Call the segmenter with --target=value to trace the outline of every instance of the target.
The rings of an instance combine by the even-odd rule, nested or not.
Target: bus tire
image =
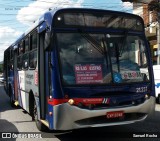
[[[159,94],[156,100],[156,103],[159,104],[160,104],[160,94]]]
[[[36,125],[38,129],[38,130],[42,131],[46,131],[48,129],[41,121],[40,122],[38,118],[37,107],[35,100],[34,103],[34,118]]]
[[[34,97],[32,90],[31,92],[30,90],[29,95],[29,114],[31,115],[32,119],[32,121],[36,120],[34,118],[34,100],[35,102]]]

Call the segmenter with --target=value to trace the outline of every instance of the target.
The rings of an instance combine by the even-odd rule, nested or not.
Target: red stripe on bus
[[[77,104],[81,103],[85,105],[92,104],[102,104],[104,100],[104,98],[71,98],[74,100],[74,104],[72,105],[79,105]],[[68,102],[69,99],[48,99],[48,104],[53,105],[53,106],[56,105]],[[106,99],[106,101],[107,99],[106,104],[109,104],[110,100],[109,98]]]
[[[68,99],[48,99],[48,104],[53,105],[53,106],[56,105],[68,102]]]

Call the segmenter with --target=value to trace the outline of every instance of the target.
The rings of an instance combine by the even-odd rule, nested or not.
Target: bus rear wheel
[[[38,129],[38,130],[42,131],[46,131],[48,128],[40,121],[39,121],[38,117],[37,106],[35,100],[34,103],[34,118],[36,125]]]

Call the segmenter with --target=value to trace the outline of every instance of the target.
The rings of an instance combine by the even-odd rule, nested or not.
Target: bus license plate
[[[115,118],[123,117],[124,116],[124,112],[122,111],[116,111],[112,112],[108,112],[107,111],[106,116],[108,119]]]

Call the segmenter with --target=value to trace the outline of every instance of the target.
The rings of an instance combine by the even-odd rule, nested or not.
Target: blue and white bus
[[[47,127],[52,130],[70,130],[79,128],[107,126],[128,124],[144,120],[155,108],[155,92],[154,81],[150,49],[145,34],[143,21],[141,17],[132,14],[120,12],[94,9],[67,8],[65,9],[57,9],[46,12],[31,28],[20,37],[10,46],[4,51],[4,65],[5,87],[6,91],[10,98],[11,105],[15,104],[20,106],[28,112],[35,119],[38,130],[43,130]]]

